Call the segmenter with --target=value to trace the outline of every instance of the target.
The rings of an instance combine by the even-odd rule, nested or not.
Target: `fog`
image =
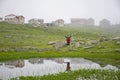
[[[64,19],[66,23],[69,23],[71,18],[91,18],[95,19],[97,25],[101,19],[105,18],[111,21],[112,24],[119,23],[120,21],[120,0],[0,0],[0,17],[5,17],[3,16],[13,13],[11,14],[21,15],[25,16],[26,20],[26,23],[29,19],[34,18],[39,18],[44,19],[45,22],[49,22],[53,21],[57,19]]]

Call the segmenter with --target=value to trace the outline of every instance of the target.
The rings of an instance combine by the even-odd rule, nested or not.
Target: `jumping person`
[[[67,45],[70,45],[71,37],[71,36],[68,37],[66,36],[65,35],[66,39]]]

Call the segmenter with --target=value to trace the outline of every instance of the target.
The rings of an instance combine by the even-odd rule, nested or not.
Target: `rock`
[[[9,35],[5,35],[7,36],[4,36],[4,38],[11,38],[13,36]]]
[[[105,39],[101,38],[100,37],[99,42],[103,42],[104,40]]]
[[[94,40],[90,42],[93,44],[98,44],[99,42],[100,41]]]
[[[56,51],[57,50],[58,50],[62,47],[66,45],[65,42],[57,42],[53,45]]]
[[[90,53],[103,53],[100,51],[87,51]]]
[[[15,49],[15,47],[13,46],[8,47],[11,49]]]
[[[4,48],[0,49],[0,52],[6,52],[10,51],[10,48],[8,47],[6,48]]]
[[[110,39],[109,38],[105,38],[104,41],[109,41]]]
[[[111,40],[115,40],[120,41],[120,37],[116,37]]]
[[[13,39],[12,42],[16,43],[16,40]]]
[[[120,52],[120,49],[115,49],[116,52]]]
[[[104,49],[106,47],[102,46],[98,46],[99,49]]]
[[[36,50],[38,48],[34,47],[30,47],[29,50]]]
[[[25,51],[21,48],[16,48],[15,51],[18,52],[22,52]]]
[[[119,45],[120,45],[120,41],[116,41],[116,44]]]
[[[56,43],[56,41],[50,41],[49,40],[48,45],[52,45]]]
[[[74,45],[76,41],[73,39],[72,41],[71,39],[70,45]],[[67,43],[67,42],[66,41],[66,43]]]
[[[107,38],[100,38],[99,41],[100,42],[111,40]]]
[[[79,41],[79,43],[83,45],[84,44],[86,43],[82,41]]]
[[[84,47],[84,49],[89,49],[94,47],[92,46],[86,46],[88,47]]]
[[[87,42],[86,45],[87,46],[92,46],[92,43],[91,42]]]
[[[50,49],[46,48],[44,48],[40,50],[44,51],[48,51]]]
[[[75,47],[78,48],[80,47],[80,43],[79,42],[75,42]]]
[[[40,49],[38,47],[36,50],[37,52],[48,51],[50,49],[46,48]]]
[[[99,40],[99,42],[100,42],[106,41],[111,40],[105,36],[101,36]]]
[[[4,48],[0,50],[0,52],[5,52],[10,51],[6,48]]]

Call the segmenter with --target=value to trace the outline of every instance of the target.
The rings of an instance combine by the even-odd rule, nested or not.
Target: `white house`
[[[63,19],[58,19],[58,20],[51,22],[56,26],[64,26],[64,20]]]
[[[42,19],[32,18],[34,19],[30,19],[28,22],[29,25],[34,27],[38,27],[43,25],[44,24],[44,20]]]
[[[80,25],[86,25],[87,23],[87,19],[81,18],[71,18],[71,24]]]
[[[109,27],[111,25],[109,20],[105,19],[102,19],[99,24],[101,27]]]
[[[87,25],[89,25],[93,26],[95,23],[94,19],[90,18],[87,20]]]
[[[25,19],[24,16],[21,15],[17,16],[13,14],[10,14],[5,16],[5,21],[9,23],[16,24],[24,24]]]
[[[95,23],[94,19],[90,18],[89,19],[81,18],[71,18],[71,24],[76,25],[80,26],[78,25],[82,26],[89,25],[94,25],[94,21]]]

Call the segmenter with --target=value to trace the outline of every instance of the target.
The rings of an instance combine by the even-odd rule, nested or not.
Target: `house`
[[[38,27],[44,25],[44,20],[42,19],[32,18],[34,19],[30,19],[28,22],[29,25],[34,27]]]
[[[2,20],[4,19],[0,17],[0,22],[4,21]]]
[[[72,25],[81,26],[90,25],[94,25],[94,21],[95,23],[94,19],[90,18],[89,19],[81,18],[71,18],[71,23]]]
[[[64,20],[63,19],[58,19],[58,20],[51,22],[56,26],[64,26]]]
[[[87,19],[81,18],[71,18],[71,24],[76,25],[86,25],[87,23]]]
[[[17,16],[13,14],[8,14],[10,15],[6,15],[5,18],[5,22],[11,23],[14,24],[24,24],[25,19],[24,16],[20,15]]]
[[[45,27],[50,27],[55,25],[52,23],[45,23],[45,25],[44,23]]]
[[[102,19],[99,24],[101,27],[107,27],[111,25],[109,20],[106,19]]]
[[[93,26],[95,23],[94,19],[90,18],[87,20],[87,25]]]

